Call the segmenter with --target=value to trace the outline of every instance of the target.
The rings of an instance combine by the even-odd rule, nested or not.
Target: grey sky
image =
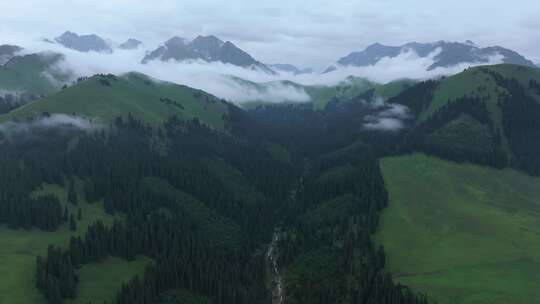
[[[464,41],[470,39],[481,45],[499,45],[516,50],[536,62],[540,62],[540,0],[515,0],[510,3],[506,1],[468,0],[443,1],[423,0],[335,0],[331,1],[315,0],[260,1],[246,0],[151,0],[19,0],[15,1],[1,0],[0,27],[0,42],[20,42],[41,37],[54,37],[66,30],[71,30],[80,33],[95,33],[119,42],[131,37],[143,40],[149,49],[174,35],[192,38],[200,34],[213,34],[225,40],[230,40],[262,61],[272,63],[292,63],[302,66],[326,66],[340,57],[375,42],[396,45],[411,41],[427,42],[439,40]]]

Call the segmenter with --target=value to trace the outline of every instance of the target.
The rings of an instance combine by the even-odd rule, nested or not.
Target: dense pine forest
[[[424,303],[425,299],[396,284],[384,270],[384,251],[373,243],[370,237],[377,227],[379,211],[387,205],[387,195],[378,165],[377,156],[385,142],[365,136],[365,143],[358,140],[363,135],[359,128],[350,128],[355,119],[350,110],[336,105],[325,114],[300,107],[262,107],[249,114],[231,105],[226,131],[213,130],[195,119],[186,121],[173,117],[157,127],[147,125],[130,115],[117,118],[113,124],[90,130],[80,130],[67,124],[49,128],[27,121],[29,127],[7,132],[2,136],[1,167],[1,221],[12,228],[54,230],[65,222],[75,231],[78,221],[85,216],[81,211],[71,213],[52,195],[38,196],[31,194],[44,183],[62,185],[68,189],[68,202],[73,205],[81,204],[74,185],[82,183],[84,202],[102,201],[107,214],[121,214],[125,220],[116,220],[111,226],[99,221],[91,225],[82,237],[72,237],[67,249],[50,245],[46,255],[36,257],[36,287],[54,304],[78,297],[78,269],[113,256],[128,260],[143,255],[154,261],[141,276],[135,277],[118,291],[114,303],[158,303],[171,290],[185,290],[208,297],[214,303],[271,303],[270,272],[265,252],[276,228],[280,229],[278,248],[279,262],[285,281],[285,300],[290,303]],[[273,122],[274,114],[291,118],[283,125]],[[312,128],[322,123],[328,124],[326,128]],[[366,111],[361,107],[351,111]]]

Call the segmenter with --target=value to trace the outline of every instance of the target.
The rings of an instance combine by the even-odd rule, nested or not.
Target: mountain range
[[[253,58],[250,54],[242,50],[229,41],[225,42],[214,36],[199,36],[191,41],[178,37],[173,37],[165,42],[153,51],[146,55],[142,62],[147,63],[154,60],[169,61],[167,60],[186,61],[200,60],[208,62],[221,62],[251,69],[257,69],[271,74],[275,73],[269,67]]]
[[[199,36],[190,41],[176,36],[169,39],[153,50],[148,52],[141,62],[146,63],[156,60],[166,61],[171,60],[188,62],[189,61],[201,60],[207,62],[220,62],[245,68],[261,70],[266,73],[275,74],[273,70],[266,65],[256,60],[252,56],[229,41],[224,41],[214,36]],[[83,52],[92,52],[111,53],[115,51],[114,43],[95,34],[81,35],[68,31],[53,40],[64,47]],[[143,45],[141,41],[131,38],[116,46],[120,49],[125,50],[137,49]]]
[[[339,59],[335,65],[329,67],[325,72],[330,72],[341,67],[363,67],[375,65],[384,58],[394,58],[404,53],[413,52],[421,58],[432,56],[434,61],[426,70],[431,70],[442,67],[449,67],[464,63],[479,64],[488,64],[493,57],[500,56],[502,63],[514,64],[528,66],[534,66],[533,62],[516,52],[499,46],[487,47],[483,48],[478,46],[471,41],[466,41],[465,43],[457,42],[438,41],[433,43],[421,43],[413,42],[398,46],[388,46],[377,43],[371,45],[362,51],[353,52],[346,56]]]
[[[67,48],[73,49],[82,52],[91,52],[89,51],[99,52],[112,53],[113,50],[110,44],[105,40],[99,36],[94,34],[84,35],[79,35],[72,32],[68,31],[53,39],[58,43],[62,45]]]
[[[502,63],[514,64],[528,66],[537,66],[530,60],[515,51],[500,46],[480,47],[468,39],[466,42],[457,42],[439,41],[431,43],[410,42],[399,46],[390,46],[377,43],[371,45],[361,51],[355,51],[339,59],[325,70],[324,73],[331,72],[342,67],[362,67],[373,66],[385,58],[395,58],[405,53],[413,52],[420,58],[432,58],[434,62],[425,69],[431,70],[465,64],[488,64],[495,61]],[[224,41],[213,35],[199,36],[192,40],[175,36],[169,39],[145,55],[140,62],[147,63],[157,60],[164,61],[172,60],[186,62],[196,61],[215,62],[220,62],[245,68],[259,70],[269,74],[284,73],[298,75],[308,73],[313,73],[313,69],[302,69],[288,63],[268,64],[263,63],[247,52],[239,48],[233,43],[229,41]],[[144,45],[141,41],[131,38],[120,44],[116,44],[95,34],[81,35],[68,31],[53,40],[55,42],[68,48],[83,52],[92,51],[96,52],[111,53],[116,49],[130,50],[139,48]],[[0,63],[8,58],[3,53],[10,53],[10,49],[0,49]]]
[[[19,103],[24,103],[58,91],[65,84],[75,79],[73,75],[53,67],[65,57],[60,53],[43,52],[34,54],[18,55],[24,48],[13,45],[0,45],[0,91],[3,95],[14,92],[19,95],[23,91],[26,97],[21,99]],[[466,62],[484,62],[496,53],[502,56],[502,61],[525,66],[535,66],[532,62],[515,52],[501,47],[480,48],[468,40],[464,43],[437,42],[429,44],[409,43],[399,47],[386,46],[379,44],[374,44],[360,52],[354,52],[338,61],[338,65],[330,67],[326,72],[342,66],[369,66],[377,63],[383,58],[393,58],[406,51],[414,51],[421,57],[433,56],[434,62],[428,69],[453,65]],[[200,36],[190,41],[177,37],[173,37],[151,52],[147,51],[146,55],[141,61],[146,64],[155,61],[183,61],[187,63],[192,61],[221,62],[249,69],[261,70],[269,74],[297,75],[314,72],[309,69],[302,69],[290,64],[263,64],[248,53],[238,48],[231,42],[226,42],[214,36]],[[366,79],[352,78],[331,86],[307,86],[288,81],[276,81],[257,83],[235,77],[231,77],[234,82],[264,97],[283,87],[290,88],[298,92],[304,92],[318,108],[322,108],[335,98],[351,97],[372,88],[384,89],[389,88],[390,94],[381,94],[381,97],[390,97],[401,90],[401,82],[395,82],[384,85],[372,83]],[[145,46],[141,41],[131,38],[119,44],[93,34],[81,35],[68,31],[55,39],[56,43],[65,47],[82,52],[102,52],[108,55],[117,49],[128,50],[140,49]],[[249,105],[266,103],[258,97],[248,101]],[[406,80],[405,84],[414,82]],[[295,99],[282,101],[290,102]]]
[[[118,46],[121,49],[127,50],[131,50],[136,49],[142,46],[144,44],[140,41],[135,39],[130,38]]]

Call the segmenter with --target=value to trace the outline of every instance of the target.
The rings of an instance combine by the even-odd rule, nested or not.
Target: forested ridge
[[[540,98],[537,72],[533,69],[510,65],[501,65],[490,67],[478,67],[469,69],[448,79],[432,80],[426,81],[404,90],[401,94],[389,99],[388,103],[406,105],[416,117],[415,123],[404,131],[403,138],[394,147],[398,154],[420,151],[457,162],[469,162],[498,168],[513,167],[536,176],[540,174],[537,142],[538,134],[538,123],[540,115]],[[436,98],[436,93],[454,95]]]
[[[225,132],[210,128],[196,119],[187,121],[172,117],[159,126],[150,126],[130,115],[119,117],[109,126],[87,130],[65,125],[48,128],[28,121],[29,127],[3,134],[0,138],[4,148],[0,153],[1,221],[14,229],[41,229],[53,231],[66,222],[74,229],[85,229],[76,224],[84,214],[70,214],[53,195],[33,195],[44,183],[60,185],[68,189],[68,201],[73,205],[102,201],[106,212],[123,216],[110,225],[99,221],[89,226],[84,234],[72,237],[67,247],[50,246],[45,255],[36,257],[36,286],[51,304],[77,298],[80,283],[79,268],[100,263],[110,256],[131,260],[142,255],[154,260],[143,274],[135,277],[116,292],[114,303],[158,303],[175,290],[183,290],[208,297],[212,303],[272,303],[268,285],[270,275],[265,252],[276,226],[282,227],[279,249],[279,264],[285,279],[285,303],[426,303],[424,299],[403,286],[396,286],[384,268],[384,251],[373,243],[370,237],[377,227],[379,211],[387,205],[387,195],[376,159],[386,148],[393,135],[378,137],[363,131],[353,112],[371,111],[353,102],[344,106],[332,105],[327,114],[300,107],[263,108],[247,113],[231,105]],[[260,117],[273,118],[272,113],[291,117],[285,126]],[[290,155],[289,161],[283,160],[270,147],[283,150]],[[83,199],[77,197],[74,183],[79,185]]]

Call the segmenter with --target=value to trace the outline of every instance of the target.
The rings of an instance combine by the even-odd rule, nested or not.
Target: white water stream
[[[269,246],[267,252],[267,258],[270,264],[271,269],[272,273],[272,304],[283,304],[284,300],[284,296],[282,278],[279,267],[278,262],[278,256],[279,258],[278,249],[278,243],[280,239],[281,232],[280,228],[276,228],[273,234],[272,241]]]

